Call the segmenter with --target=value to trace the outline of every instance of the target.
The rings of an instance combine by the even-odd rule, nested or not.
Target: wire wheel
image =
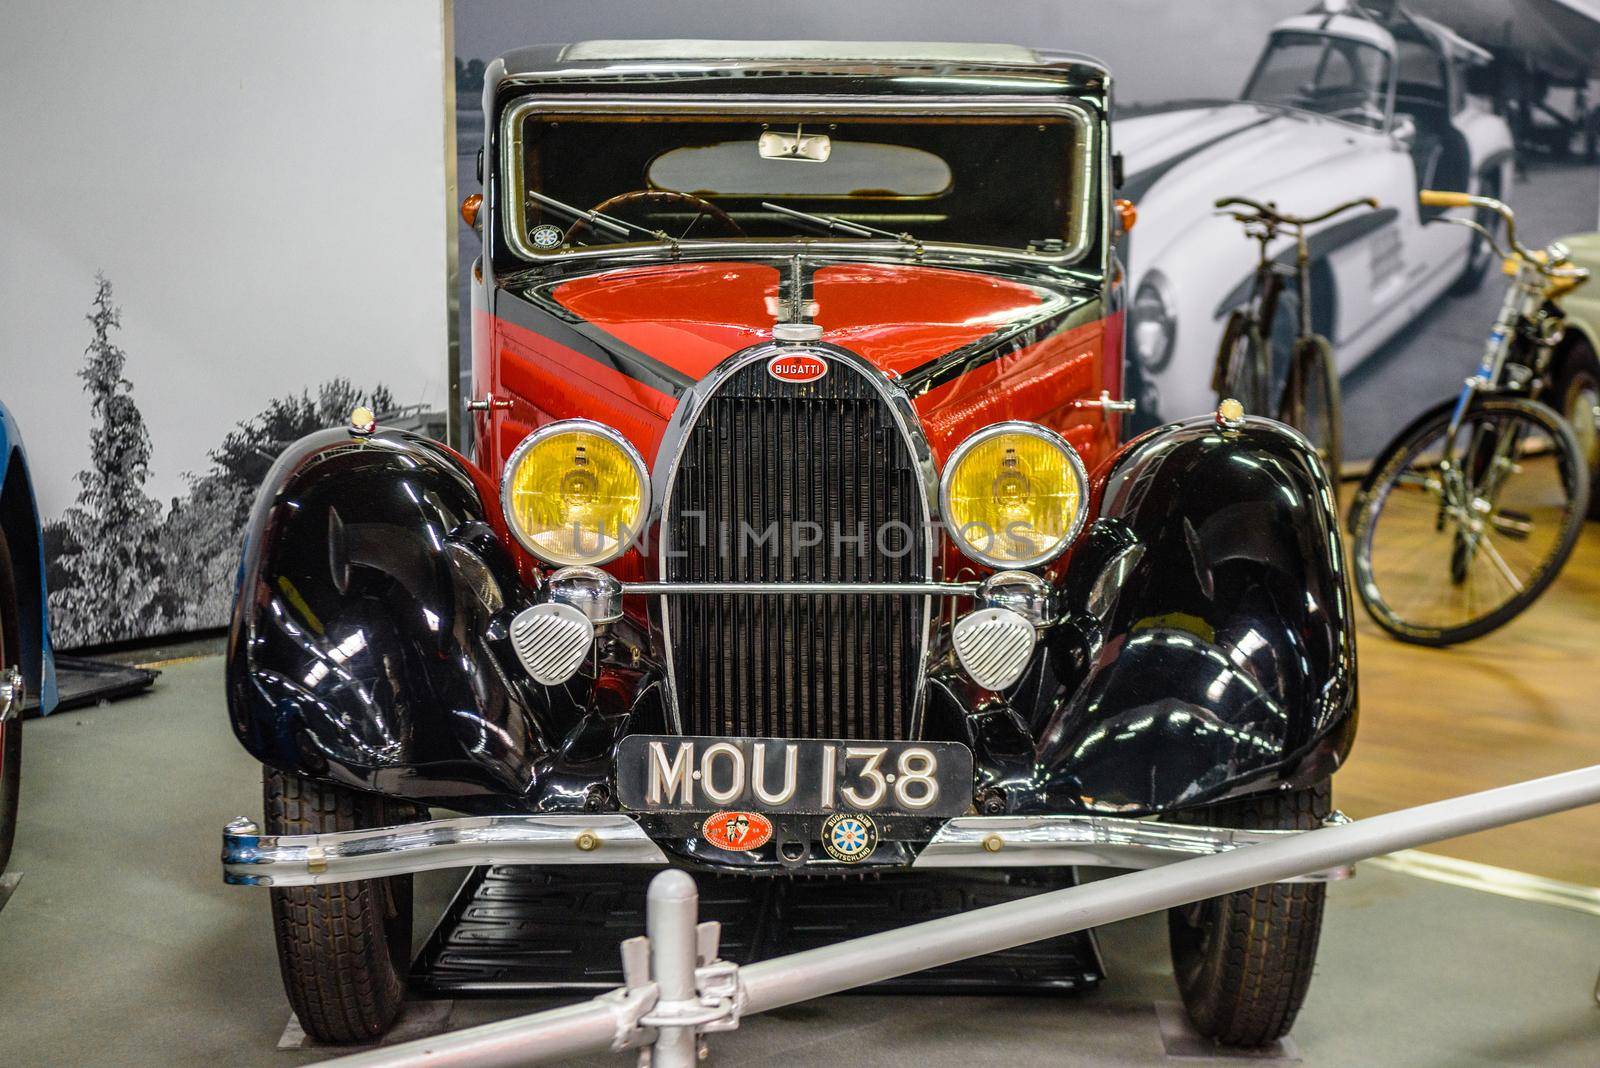
[[[1277,418],[1302,432],[1313,446],[1322,462],[1336,501],[1342,464],[1342,414],[1339,382],[1328,342],[1320,336],[1309,336],[1295,342]]]
[[[1258,415],[1273,414],[1269,402],[1269,370],[1267,346],[1259,331],[1244,312],[1236,310],[1230,318],[1224,332],[1219,354],[1219,372],[1215,383],[1219,401],[1229,398],[1238,399],[1248,413]]]
[[[1453,403],[1424,415],[1384,451],[1355,506],[1354,561],[1357,590],[1374,621],[1401,640],[1428,645],[1446,645],[1479,637],[1513,619],[1549,586],[1572,551],[1587,506],[1589,478],[1570,427],[1547,406],[1520,397],[1476,400],[1452,436],[1449,427]]]

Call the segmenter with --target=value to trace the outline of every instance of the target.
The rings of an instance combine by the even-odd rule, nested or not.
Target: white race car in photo
[[[1330,3],[1277,25],[1238,101],[1172,104],[1118,117],[1117,134],[1127,175],[1118,194],[1136,203],[1140,220],[1123,247],[1129,272],[1127,395],[1138,401],[1137,426],[1147,426],[1207,410],[1217,404],[1211,386],[1215,355],[1227,315],[1247,300],[1257,249],[1236,222],[1213,212],[1217,198],[1245,196],[1296,214],[1313,214],[1351,197],[1374,196],[1379,210],[1340,216],[1311,234],[1313,326],[1333,343],[1338,369],[1346,372],[1415,319],[1443,293],[1473,291],[1492,265],[1488,244],[1464,227],[1424,224],[1441,210],[1418,207],[1419,188],[1466,191],[1504,198],[1511,185],[1512,139],[1506,123],[1466,90],[1466,70],[1489,56],[1442,25],[1406,12],[1404,7]],[[1281,331],[1293,331],[1297,296],[1288,292],[1278,311]],[[1282,259],[1293,258],[1293,243],[1285,238]]]

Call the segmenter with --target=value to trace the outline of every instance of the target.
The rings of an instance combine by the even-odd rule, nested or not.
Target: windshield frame
[[[557,95],[520,96],[503,109],[499,125],[498,172],[506,191],[525,189],[523,132],[525,121],[540,114],[671,114],[745,117],[751,115],[795,117],[810,113],[880,116],[943,114],[979,117],[1030,115],[1065,117],[1075,128],[1070,230],[1075,239],[1058,253],[999,246],[931,241],[920,244],[925,253],[969,256],[981,250],[984,256],[1026,263],[1056,266],[1077,265],[1094,246],[1105,223],[1092,211],[1097,203],[1107,203],[1109,171],[1102,163],[1101,120],[1083,103],[1071,98],[921,96],[902,98],[795,95],[729,98],[662,96],[576,97]],[[673,243],[689,253],[739,255],[768,249],[775,255],[800,251],[847,254],[905,252],[907,245],[897,240],[856,238],[686,238]],[[563,251],[540,251],[527,242],[525,197],[502,196],[500,235],[514,255],[533,264],[568,263],[658,248],[650,242],[608,244]]]
[[[1340,122],[1357,129],[1387,133],[1392,130],[1395,119],[1395,99],[1398,64],[1393,44],[1374,37],[1294,26],[1274,30],[1245,83],[1240,95],[1241,101],[1268,107],[1279,107]],[[1260,76],[1280,37],[1320,37],[1324,44],[1324,62],[1327,42],[1337,40],[1372,49],[1383,56],[1385,64],[1384,84],[1379,103],[1384,116],[1382,124],[1376,127],[1285,101],[1250,97],[1250,92]]]

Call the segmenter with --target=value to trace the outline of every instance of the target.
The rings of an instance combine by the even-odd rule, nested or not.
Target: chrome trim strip
[[[947,821],[912,864],[913,868],[1025,867],[1040,866],[1097,866],[1128,869],[1146,869],[1305,832],[1294,830],[1250,830],[1190,825],[1094,815],[959,817]],[[1291,881],[1330,881],[1351,877],[1354,867],[1343,867],[1307,875]],[[1348,821],[1337,812],[1323,823],[1326,827]]]
[[[500,166],[505,240],[519,257],[536,263],[576,261],[615,255],[619,245],[559,253],[542,252],[530,246],[526,238],[523,172],[523,120],[535,112],[602,114],[675,113],[793,115],[821,112],[854,115],[924,115],[932,113],[957,113],[965,115],[1063,115],[1073,122],[1076,133],[1073,244],[1055,255],[998,247],[932,242],[921,243],[922,256],[964,256],[980,248],[987,259],[1060,266],[1078,262],[1090,248],[1097,234],[1090,208],[1103,183],[1096,180],[1096,165],[1101,156],[1100,124],[1085,105],[1073,100],[1002,96],[973,98],[936,95],[894,98],[818,94],[762,97],[740,96],[667,96],[607,97],[531,96],[504,109],[500,125]],[[765,239],[690,240],[660,247],[661,255],[678,246],[711,255],[750,248],[753,242],[775,254],[846,252],[905,252],[908,247],[898,241],[835,240],[820,239],[766,243]]]
[[[246,819],[232,821],[224,830],[222,855],[224,878],[230,884],[270,886],[316,885],[432,870],[493,864],[667,864],[667,857],[630,816],[618,814],[553,814],[454,818],[385,828],[311,835],[263,836],[255,824]]]
[[[957,530],[951,528],[951,540],[962,554],[983,565],[1004,570],[1020,570],[1043,566],[1061,555],[1076,539],[1081,532],[1088,514],[1090,487],[1085,464],[1076,449],[1057,432],[1034,422],[1018,420],[1012,420],[989,425],[973,433],[961,442],[946,461],[939,487],[940,510],[946,518],[950,515],[949,498],[950,482],[961,461],[976,446],[1000,434],[1007,433],[1030,434],[1044,439],[1064,452],[1079,482],[1079,508],[1070,528],[1054,549],[1041,556],[1027,560],[1004,560],[981,553],[967,543]]]
[[[587,419],[577,418],[549,423],[529,433],[516,447],[506,461],[499,486],[503,517],[511,534],[529,552],[542,561],[557,567],[599,566],[614,561],[630,549],[648,524],[642,521],[637,530],[630,531],[628,540],[618,539],[615,551],[603,557],[585,561],[549,560],[523,536],[512,510],[511,481],[525,453],[540,441],[560,433],[577,430],[593,433],[610,441],[620,447],[632,464],[640,483],[643,498],[640,513],[641,519],[648,520],[652,509],[651,479],[649,471],[638,449],[618,431],[604,424]]]
[[[12,718],[20,718],[26,699],[26,683],[20,670],[13,666],[0,670],[0,724]]]
[[[976,596],[980,591],[980,584],[975,582],[929,582],[858,584],[853,583],[713,582],[663,582],[623,582],[622,593],[629,594],[671,596],[700,595],[772,595],[776,594],[813,595],[824,594],[881,595]]]
[[[254,822],[241,817],[224,829],[222,857],[224,881],[232,885],[283,886],[319,885],[441,869],[492,864],[565,865],[603,864],[668,865],[668,857],[630,815],[572,813],[465,817],[348,832],[276,836],[262,835]],[[1244,830],[1087,815],[1024,817],[959,817],[946,821],[911,866],[917,868],[1080,866],[1144,869],[1302,833],[1294,830]],[[1354,868],[1344,867],[1307,875],[1293,881],[1328,881],[1350,877]],[[1324,825],[1346,822],[1337,812]]]
[[[668,705],[675,730],[683,732],[673,664],[669,606],[666,597],[686,584],[669,582],[667,570],[670,557],[668,508],[682,452],[708,401],[732,375],[750,364],[781,354],[800,355],[811,353],[823,359],[837,361],[862,377],[878,394],[893,417],[921,478],[921,500],[926,542],[924,573],[932,579],[938,554],[934,512],[939,480],[931,449],[908,395],[879,369],[859,355],[827,342],[797,343],[769,342],[751,347],[726,359],[683,395],[669,423],[657,452],[652,501],[660,504],[644,526],[658,530],[662,636],[666,662]],[[931,596],[925,599],[919,675],[906,737],[920,739],[933,623]],[[848,591],[827,590],[818,592],[866,592],[851,586]]]

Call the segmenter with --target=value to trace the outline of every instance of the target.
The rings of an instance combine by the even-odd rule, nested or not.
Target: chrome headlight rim
[[[501,512],[511,536],[527,551],[541,561],[553,567],[599,567],[616,560],[630,550],[638,540],[651,515],[651,483],[648,469],[638,449],[618,431],[608,425],[586,418],[572,418],[548,423],[526,435],[507,458],[500,480]],[[619,540],[616,548],[606,556],[584,561],[551,560],[523,535],[512,509],[511,481],[523,457],[541,442],[559,434],[574,431],[588,432],[604,438],[619,447],[632,465],[640,486],[640,529],[630,531],[626,542]]]
[[[1176,305],[1170,281],[1158,270],[1152,270],[1141,280],[1127,309],[1128,327],[1126,331],[1127,347],[1141,370],[1158,374],[1170,365],[1177,349],[1178,326],[1174,309]],[[1139,313],[1141,299],[1147,292],[1154,295],[1166,328],[1165,346],[1157,357],[1151,359],[1136,342],[1138,325],[1142,318]]]
[[[1011,420],[989,425],[968,436],[950,455],[941,471],[939,492],[942,517],[948,528],[948,536],[962,554],[973,561],[1000,571],[1025,571],[1046,565],[1058,558],[1078,537],[1087,521],[1089,484],[1086,466],[1080,454],[1060,433],[1039,424],[1022,420]],[[1060,449],[1066,456],[1080,487],[1080,505],[1071,524],[1057,545],[1045,553],[1023,560],[999,558],[983,552],[966,542],[952,523],[950,495],[952,478],[962,459],[974,448],[995,437],[1006,433],[1019,433],[1033,435]]]

